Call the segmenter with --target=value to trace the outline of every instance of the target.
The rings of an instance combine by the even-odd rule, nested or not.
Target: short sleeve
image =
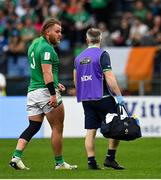
[[[109,54],[105,51],[105,53],[104,51],[102,55],[101,56],[100,61],[103,72],[107,71],[112,70],[110,58]]]

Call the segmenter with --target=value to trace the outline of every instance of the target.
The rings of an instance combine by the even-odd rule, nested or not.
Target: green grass
[[[76,179],[103,179],[101,178],[108,179],[122,179],[135,178],[142,179],[140,178],[153,179],[153,178],[157,179],[161,178],[161,138],[142,138],[134,141],[128,142],[121,142],[118,151],[117,156],[117,160],[123,165],[127,168],[123,171],[119,171],[111,169],[107,169],[99,171],[89,170],[87,168],[87,160],[84,145],[84,138],[64,138],[64,156],[66,161],[73,164],[77,164],[79,166],[78,170],[71,171],[67,170],[55,171],[53,157],[49,139],[33,139],[28,146],[23,156],[23,160],[28,167],[32,168],[28,171],[21,171],[12,169],[8,166],[8,162],[9,162],[17,141],[14,139],[0,139],[0,178],[17,179],[22,178],[29,179],[33,178],[52,179],[71,179],[69,178]],[[103,163],[107,149],[106,139],[102,138],[98,138],[96,141],[96,154],[97,160],[100,165]]]

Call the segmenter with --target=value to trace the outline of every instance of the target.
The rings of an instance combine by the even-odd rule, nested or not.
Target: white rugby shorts
[[[28,116],[32,116],[44,113],[45,114],[49,112],[54,108],[52,107],[48,104],[48,103],[50,99],[50,94],[48,89],[46,88],[39,88],[41,89],[37,89],[32,91],[27,94],[27,110]],[[55,92],[56,91],[57,100],[58,104],[61,104],[62,100],[62,98],[59,91],[56,88]]]

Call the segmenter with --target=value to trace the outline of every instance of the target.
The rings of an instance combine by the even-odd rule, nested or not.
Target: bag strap
[[[131,115],[128,111],[126,105],[123,105],[123,107],[129,118],[130,116],[131,118]]]
[[[121,113],[122,115],[123,113],[123,109],[124,109],[128,117],[130,117],[131,116],[127,109],[128,108],[124,105],[122,106],[118,104],[117,105],[117,113],[120,118]]]

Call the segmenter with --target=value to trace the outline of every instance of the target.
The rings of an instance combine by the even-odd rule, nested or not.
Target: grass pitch
[[[64,153],[65,161],[79,166],[78,170],[66,170],[54,171],[54,159],[50,145],[50,139],[34,139],[31,141],[23,155],[23,160],[26,165],[31,168],[29,171],[21,171],[10,168],[8,164],[10,160],[11,156],[16,144],[17,140],[13,139],[0,139],[0,178],[3,179],[33,179],[37,178],[46,179],[85,179],[121,179],[136,178],[143,179],[141,178],[152,179],[161,179],[161,138],[142,138],[134,141],[128,142],[121,142],[118,151],[117,155],[117,159],[126,169],[122,171],[112,170],[114,169],[108,169],[97,171],[87,169],[87,160],[84,145],[84,138],[64,138]],[[98,138],[96,141],[96,157],[99,164],[102,165],[104,160],[107,149],[106,139],[102,138]]]

